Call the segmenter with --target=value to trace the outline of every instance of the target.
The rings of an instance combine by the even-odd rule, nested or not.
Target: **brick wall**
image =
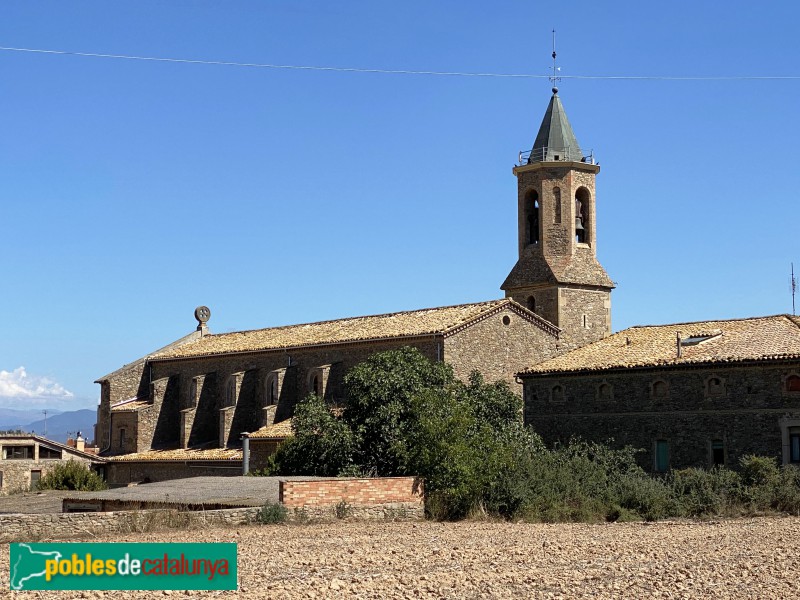
[[[288,508],[297,508],[334,505],[344,502],[355,507],[394,504],[406,504],[423,506],[423,488],[421,479],[412,477],[397,477],[393,478],[318,480],[296,480],[280,482],[280,501]]]

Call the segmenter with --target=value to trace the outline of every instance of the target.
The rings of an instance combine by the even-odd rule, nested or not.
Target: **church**
[[[515,375],[535,364],[606,337],[611,333],[610,294],[614,284],[597,260],[595,179],[600,169],[591,156],[583,156],[555,87],[531,150],[520,154],[513,172],[517,179],[517,232],[518,260],[501,286],[506,297],[476,303],[219,334],[209,332],[210,309],[200,306],[195,312],[198,327],[188,335],[97,380],[101,387],[95,438],[107,460],[106,475],[111,484],[194,475],[242,472],[242,434],[246,434],[254,458],[267,456],[291,432],[289,424],[296,403],[313,391],[334,406],[347,402],[341,386],[345,372],[371,354],[405,346],[415,347],[432,360],[449,362],[461,379],[478,369],[488,381],[505,380],[516,390]]]
[[[525,420],[551,447],[574,437],[640,448],[640,464],[655,473],[686,466],[735,466],[747,453],[772,456],[784,463],[800,463],[800,319],[791,315],[631,328],[612,335],[610,295],[615,285],[597,259],[598,242],[596,180],[600,168],[592,155],[583,155],[555,86],[531,150],[520,154],[513,173],[517,181],[517,261],[501,286],[505,297],[475,303],[218,334],[209,332],[210,309],[196,308],[197,330],[97,380],[101,387],[95,438],[105,459],[106,479],[113,485],[200,475],[238,474],[249,467],[258,468],[290,431],[295,404],[313,392],[335,407],[346,404],[342,383],[346,371],[372,354],[406,346],[415,347],[433,361],[447,361],[462,380],[476,369],[489,381],[506,381],[517,391],[521,382]]]

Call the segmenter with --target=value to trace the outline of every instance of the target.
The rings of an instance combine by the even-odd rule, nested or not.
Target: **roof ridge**
[[[371,318],[390,317],[398,315],[417,313],[428,311],[460,308],[473,306],[488,305],[495,303],[499,304],[509,301],[508,297],[478,302],[425,308],[377,314],[362,315],[302,323],[291,324],[268,327],[240,330],[216,334],[208,334],[202,338],[216,337],[268,330],[276,330],[307,326],[327,324],[358,319]]]
[[[690,325],[694,325],[710,323],[735,322],[750,321],[772,319],[780,317],[789,317],[791,321],[791,316],[785,313],[778,313],[778,314],[736,318],[716,319],[711,319],[696,321],[646,325],[633,325],[617,332],[611,335],[616,335],[630,329],[638,329]]]

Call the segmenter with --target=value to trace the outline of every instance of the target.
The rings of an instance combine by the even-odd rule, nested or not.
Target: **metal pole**
[[[250,451],[249,444],[249,433],[244,431],[241,435],[243,452],[242,459],[242,474],[246,476],[249,472]]]

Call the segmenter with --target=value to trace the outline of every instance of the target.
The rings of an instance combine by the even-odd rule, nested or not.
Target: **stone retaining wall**
[[[108,533],[130,533],[151,531],[169,528],[185,528],[190,526],[194,529],[207,525],[226,525],[233,526],[253,522],[260,508],[237,508],[209,511],[195,511],[189,512],[173,509],[96,513],[17,514],[0,514],[0,543],[20,541],[42,541],[60,539],[72,539],[89,538]]]

